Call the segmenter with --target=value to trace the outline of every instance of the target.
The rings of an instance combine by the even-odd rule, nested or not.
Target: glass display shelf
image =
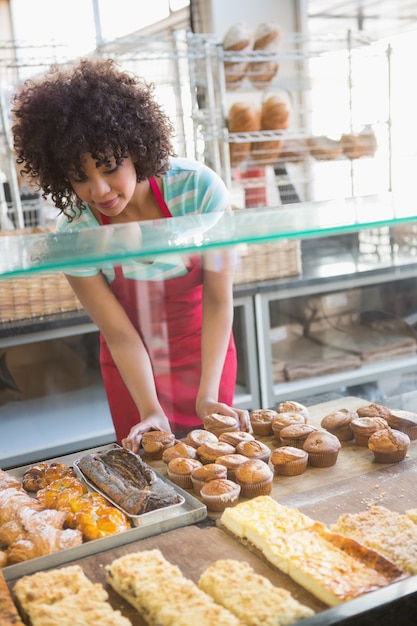
[[[67,268],[91,264],[100,267],[109,263],[122,263],[128,261],[153,260],[158,256],[179,253],[203,253],[215,248],[229,248],[242,243],[248,244],[295,238],[304,239],[356,232],[363,230],[410,223],[417,220],[417,202],[415,197],[390,194],[338,199],[324,202],[304,203],[267,208],[235,210],[229,213],[196,215],[97,227],[62,233],[53,233],[26,234],[21,232],[0,238],[0,276],[4,278],[42,272],[63,271]]]

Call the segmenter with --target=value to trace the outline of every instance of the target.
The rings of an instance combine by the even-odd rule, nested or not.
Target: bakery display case
[[[2,369],[0,459],[3,467],[11,467],[92,446],[114,442],[114,433],[98,367],[98,331],[81,309],[59,311],[61,304],[51,275],[64,284],[63,271],[77,259],[77,263],[102,262],[106,259],[140,259],[178,249],[182,252],[234,250],[236,254],[235,315],[234,323],[239,365],[235,405],[250,409],[272,406],[285,396],[301,399],[343,389],[350,385],[377,381],[383,377],[415,372],[416,361],[412,331],[413,303],[410,295],[405,309],[401,304],[403,298],[392,290],[391,303],[387,303],[388,287],[404,285],[408,290],[415,273],[412,239],[413,221],[413,204],[411,199],[388,196],[348,199],[341,202],[309,203],[291,206],[239,211],[215,219],[211,216],[197,216],[178,222],[121,227],[104,240],[102,233],[62,236],[50,232],[29,234],[21,233],[1,237],[1,272],[0,293],[8,295],[10,283],[17,292],[20,280],[32,289],[19,304],[26,307],[30,298],[39,306],[40,298],[37,286],[52,287],[55,312],[3,322],[1,327]],[[365,292],[368,299],[373,292],[372,310],[406,316],[403,352],[387,353],[383,345],[379,360],[365,364],[355,352],[344,352],[343,365],[338,372],[324,371],[326,364],[334,367],[340,348],[322,346],[305,335],[300,319],[295,320],[296,304],[300,315],[301,305],[320,296],[330,305],[341,307],[341,302],[358,303],[360,294]],[[366,239],[365,251],[355,258],[342,256],[338,245],[346,234]],[[381,243],[380,230],[402,228],[402,245]],[[290,337],[293,331],[301,352],[292,351],[293,365],[285,363],[285,333]],[[338,322],[358,319],[359,305],[353,311],[337,317]],[[308,257],[307,245],[313,247],[318,237],[321,245]],[[312,352],[312,344],[315,350],[307,368],[298,369]],[[370,237],[379,245],[369,253]],[[329,242],[333,242],[333,254],[329,255]],[[282,377],[285,367],[292,377]]]
[[[408,330],[413,324],[413,301],[410,286],[405,310],[403,293],[395,291],[395,284],[412,285],[417,272],[412,234],[416,222],[413,197],[392,195],[350,198],[337,202],[300,203],[285,207],[239,210],[217,216],[205,215],[103,227],[83,233],[57,234],[49,231],[0,237],[0,283],[52,276],[74,265],[137,262],[175,253],[209,255],[219,269],[232,262],[238,276],[245,264],[255,264],[257,246],[266,246],[265,265],[280,243],[292,255],[288,242],[298,242],[297,273],[265,280],[252,269],[251,281],[239,280],[235,287],[236,304],[243,306],[236,322],[240,347],[249,362],[240,366],[242,379],[250,370],[259,383],[259,397],[247,399],[246,409],[274,406],[279,398],[304,399],[308,391],[317,398],[308,400],[311,424],[319,427],[323,416],[342,407],[356,408],[367,402],[364,398],[338,394],[335,400],[319,401],[316,394],[337,389],[331,373],[322,376],[318,370],[298,383],[268,383],[268,360],[280,343],[283,326],[308,326],[307,340],[326,329],[330,319],[332,330],[356,323],[363,291],[374,309],[377,303],[389,318],[406,310]],[[132,534],[86,547],[65,555],[65,563],[77,563],[92,580],[103,583],[106,564],[135,550],[161,549],[167,559],[177,564],[185,575],[195,580],[214,558],[229,558],[245,561],[278,585],[284,585],[317,613],[298,622],[313,625],[366,623],[367,616],[379,615],[382,606],[385,615],[413,603],[417,589],[414,575],[334,607],[328,607],[274,567],[223,529],[219,515],[207,515],[200,498],[188,497],[172,519],[127,531]],[[325,524],[334,524],[342,512],[355,513],[368,504],[381,504],[401,514],[414,506],[412,486],[416,455],[415,442],[411,441],[408,457],[401,463],[382,465],[374,462],[368,449],[350,442],[344,443],[335,467],[311,468],[302,476],[274,478],[271,496],[282,505],[293,508]],[[110,445],[109,441],[100,442],[104,418],[87,384],[83,400],[93,433],[83,439],[77,432],[78,408],[67,406],[67,414],[60,413],[68,399],[67,394],[45,395],[46,404],[54,404],[46,422],[17,399],[2,406],[0,421],[0,439],[2,450],[6,440],[9,447],[1,462],[2,468],[17,476],[22,476],[22,465],[33,462],[34,439],[26,434],[27,423],[50,443],[38,452],[45,459],[60,458],[63,441],[58,436],[64,425],[58,421],[67,419],[73,436],[64,443],[71,460],[88,453],[93,445]],[[384,371],[414,371],[417,363],[408,331],[402,343],[390,345]],[[61,339],[68,333],[66,348],[71,347],[71,333],[80,321],[85,337],[96,337],[96,332],[78,309],[72,314],[64,311],[55,315],[59,318],[74,317],[69,324],[50,329]],[[353,367],[353,358],[348,359],[352,368],[338,373],[337,385],[358,380],[356,372],[362,369],[364,380],[379,378],[381,363],[377,361]],[[348,235],[358,243],[356,264],[341,257],[339,245]],[[389,401],[389,406],[413,410],[416,395],[410,392]],[[38,569],[48,569],[64,562],[50,555]],[[6,417],[12,404],[21,404],[21,418]],[[4,570],[11,588],[22,573]],[[166,466],[161,460],[150,464],[166,478]],[[143,625],[133,609],[126,610],[133,624]],[[10,346],[17,331],[10,324],[6,342]],[[84,340],[83,349],[93,358],[94,340],[89,347]],[[196,558],[190,563],[189,546],[196,546]],[[260,437],[267,446],[275,447],[274,438]],[[33,318],[30,323],[39,330],[44,320]],[[249,347],[245,345],[245,327],[251,337]],[[388,230],[392,234],[388,245],[382,237]],[[120,601],[112,595],[113,606],[120,609]],[[319,311],[309,325],[311,311]],[[308,256],[309,248],[317,250],[314,257]],[[284,386],[282,395],[276,392],[280,384]],[[338,251],[327,257],[330,247]],[[18,449],[23,440],[26,450]],[[271,357],[269,377],[274,363]],[[403,496],[398,502],[398,488]],[[28,561],[28,572],[34,568]]]

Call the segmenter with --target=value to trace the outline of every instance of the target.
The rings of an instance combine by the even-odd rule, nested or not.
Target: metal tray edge
[[[173,515],[165,519],[135,527],[117,534],[83,543],[82,545],[57,552],[2,568],[2,572],[6,581],[10,581],[35,572],[55,567],[95,554],[184,526],[196,523],[203,520],[207,517],[207,510],[206,506],[187,492],[169,481],[184,501],[180,506],[173,511]],[[46,460],[72,464],[82,453],[86,453],[114,448],[118,445],[116,443],[50,459]],[[21,478],[25,470],[33,464],[8,470],[11,475]],[[166,481],[167,479],[156,472],[160,479]]]

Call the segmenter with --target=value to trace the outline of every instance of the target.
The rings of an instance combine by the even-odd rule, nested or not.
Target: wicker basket
[[[81,310],[82,306],[69,284],[63,272],[56,272],[9,279],[0,280],[0,322],[7,322],[40,317],[68,311]],[[1,236],[12,236],[18,234],[32,234],[42,232],[38,229],[26,229],[18,231],[4,231],[0,233]]]
[[[297,275],[301,274],[301,248],[299,240],[286,240],[260,244],[250,244],[240,249],[240,252],[234,280],[235,284],[255,282]]]

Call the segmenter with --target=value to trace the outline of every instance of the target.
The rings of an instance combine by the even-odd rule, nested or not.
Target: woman
[[[39,185],[44,197],[51,196],[60,213],[57,230],[62,231],[210,212],[230,211],[227,189],[219,177],[203,164],[176,157],[171,142],[173,127],[153,97],[153,88],[136,77],[120,70],[112,60],[83,60],[69,69],[52,68],[41,80],[27,80],[15,95],[13,135],[17,160],[23,174]],[[232,408],[236,374],[236,353],[232,335],[233,303],[231,271],[216,271],[209,258],[172,259],[163,255],[151,263],[130,263],[128,267],[82,268],[68,270],[68,280],[82,304],[101,332],[100,364],[118,442],[137,453],[143,432],[151,430],[173,430],[176,434],[200,425],[203,416],[214,412],[236,417],[244,431],[249,427],[248,412]]]

